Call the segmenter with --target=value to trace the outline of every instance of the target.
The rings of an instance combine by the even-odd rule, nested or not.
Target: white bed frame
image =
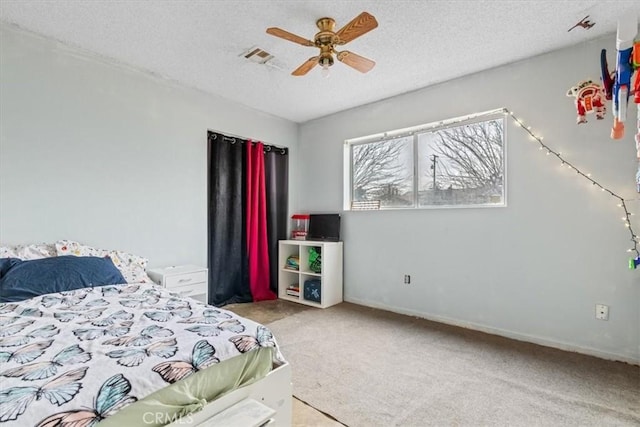
[[[288,363],[278,367],[271,371],[263,378],[256,382],[238,389],[208,404],[200,411],[178,420],[168,426],[172,427],[199,426],[214,426],[233,425],[233,427],[252,427],[256,425],[266,425],[280,427],[290,427],[292,423],[292,377],[290,365]],[[266,423],[262,422],[255,424],[249,423],[245,425],[239,425],[225,417],[226,423],[221,420],[219,416],[221,412],[247,400],[251,399],[275,411],[274,415]]]

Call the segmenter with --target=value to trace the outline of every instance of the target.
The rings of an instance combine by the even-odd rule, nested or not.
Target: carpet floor
[[[512,340],[496,336],[346,303],[323,310],[305,310],[285,318],[268,323],[293,369],[293,390],[295,396],[349,426],[424,426],[429,425],[554,426],[558,425],[603,426],[640,425],[640,367]]]

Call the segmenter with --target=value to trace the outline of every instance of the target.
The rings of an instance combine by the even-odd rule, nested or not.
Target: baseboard
[[[619,361],[635,365],[640,365],[640,360],[629,356],[603,351],[596,349],[557,341],[542,337],[488,326],[472,322],[463,321],[445,316],[432,315],[417,311],[399,307],[390,306],[371,301],[354,298],[345,298],[346,302],[406,315],[422,318],[441,323],[501,336],[520,341],[528,342],[544,346],[558,349],[597,357],[603,359],[615,361]]]

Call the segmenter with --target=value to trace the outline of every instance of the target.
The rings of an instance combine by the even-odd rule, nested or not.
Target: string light
[[[555,155],[561,162],[561,167],[566,166],[571,170],[575,170],[578,175],[591,182],[593,186],[599,187],[602,192],[606,192],[613,197],[619,200],[618,206],[624,210],[624,217],[622,217],[625,226],[629,231],[633,243],[633,247],[626,252],[635,253],[636,259],[640,259],[640,251],[638,248],[638,236],[633,231],[630,218],[633,214],[627,208],[624,198],[619,195],[608,188],[602,185],[591,177],[591,173],[585,173],[562,157],[561,152],[555,151],[543,142],[543,138],[533,133],[531,126],[525,126],[523,121],[516,116],[513,111],[504,108],[504,113],[510,116],[524,131],[528,133],[530,137],[540,145],[539,150],[546,150],[546,156]]]
[[[409,136],[442,126],[446,124],[451,125],[468,122],[469,120],[483,117],[492,116],[500,113],[511,116],[514,121],[528,133],[532,142],[538,142],[540,150],[545,150],[547,156],[554,155],[561,163],[561,167],[565,165],[571,170],[575,170],[577,174],[589,181],[592,185],[609,194],[620,201],[617,207],[621,207],[625,212],[624,223],[625,227],[629,230],[634,247],[627,251],[636,253],[636,258],[630,260],[629,264],[630,268],[637,268],[640,264],[640,251],[637,246],[639,242],[638,237],[633,231],[629,217],[632,215],[628,210],[625,201],[620,195],[605,187],[591,177],[592,173],[586,173],[562,157],[562,153],[554,150],[544,143],[542,136],[537,136],[532,130],[532,126],[526,126],[524,122],[511,111],[506,108],[499,109],[451,119],[397,130],[391,133],[389,132],[381,133],[353,139],[345,140],[345,145],[354,144],[358,144],[384,140],[391,138],[397,138]]]

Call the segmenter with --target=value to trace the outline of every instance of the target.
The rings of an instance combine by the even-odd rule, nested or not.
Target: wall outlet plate
[[[605,321],[609,319],[609,306],[602,304],[596,304],[595,309],[595,315],[596,319],[601,320],[605,320]]]

